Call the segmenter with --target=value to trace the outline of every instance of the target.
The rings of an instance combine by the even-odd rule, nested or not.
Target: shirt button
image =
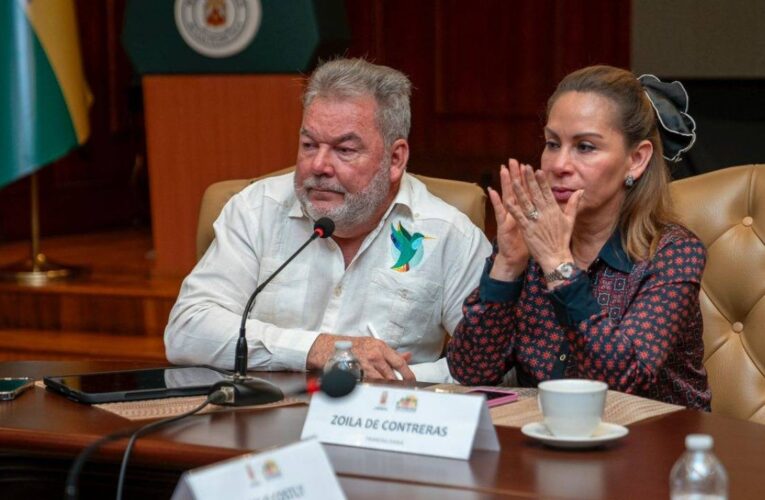
[[[565,361],[567,357],[565,354],[561,354],[559,357],[560,362],[561,361]]]
[[[334,293],[335,297],[339,297],[341,295],[342,291],[342,287],[343,286],[339,285],[334,288]]]

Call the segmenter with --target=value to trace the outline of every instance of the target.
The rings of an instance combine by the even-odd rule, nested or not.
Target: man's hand
[[[408,362],[411,358],[411,353],[399,353],[388,346],[385,342],[369,337],[356,337],[332,335],[323,333],[318,336],[308,353],[306,364],[308,369],[321,369],[334,352],[334,342],[340,340],[347,340],[352,342],[352,352],[359,359],[366,378],[397,380],[394,370],[398,372],[405,381],[416,381],[414,374],[408,366]]]

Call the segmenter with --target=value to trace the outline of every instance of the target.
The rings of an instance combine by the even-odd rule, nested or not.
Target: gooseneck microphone
[[[263,288],[267,285],[299,254],[314,240],[318,238],[328,238],[333,234],[335,227],[334,223],[330,218],[322,217],[315,222],[313,232],[309,239],[299,248],[277,269],[261,284],[257,287],[250,297],[243,312],[235,354],[234,381],[243,380],[247,380],[248,350],[246,335],[246,320],[257,296]]]

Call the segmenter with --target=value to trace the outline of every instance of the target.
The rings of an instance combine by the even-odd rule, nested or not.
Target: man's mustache
[[[347,190],[341,185],[337,182],[329,179],[318,177],[308,177],[303,182],[303,189],[317,189],[330,191],[334,191],[339,193],[346,194]]]

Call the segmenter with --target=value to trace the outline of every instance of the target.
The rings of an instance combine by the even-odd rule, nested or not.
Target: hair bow
[[[645,74],[638,78],[644,89],[657,115],[660,127],[660,134],[664,151],[664,158],[670,161],[679,161],[682,154],[690,149],[696,140],[695,121],[687,112],[689,99],[686,90],[679,81],[663,82],[653,74]]]

